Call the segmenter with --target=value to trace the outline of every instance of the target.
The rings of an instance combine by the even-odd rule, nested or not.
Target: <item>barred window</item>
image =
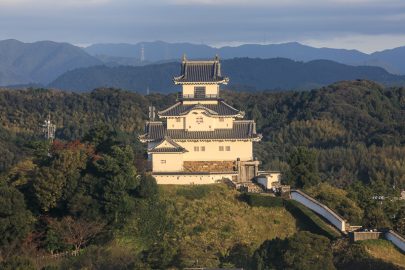
[[[224,151],[224,146],[219,146],[219,151]]]
[[[230,146],[226,146],[226,151],[230,151]]]

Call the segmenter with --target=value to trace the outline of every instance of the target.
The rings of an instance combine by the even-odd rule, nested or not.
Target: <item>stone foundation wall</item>
[[[184,161],[183,163],[183,167],[185,172],[229,172],[237,170],[236,166],[236,162],[230,161]]]

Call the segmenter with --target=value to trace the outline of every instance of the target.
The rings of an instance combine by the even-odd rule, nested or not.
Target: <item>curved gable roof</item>
[[[160,117],[172,117],[179,116],[187,114],[194,109],[202,109],[211,115],[220,116],[231,116],[238,117],[242,118],[244,116],[244,112],[238,110],[227,104],[221,100],[216,104],[194,104],[184,105],[183,103],[179,102],[165,110],[157,112]]]

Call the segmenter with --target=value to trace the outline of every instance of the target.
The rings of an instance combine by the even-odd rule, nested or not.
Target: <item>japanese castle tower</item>
[[[258,173],[259,161],[253,160],[253,142],[260,141],[261,135],[256,133],[256,126],[254,120],[243,120],[245,113],[225,103],[220,97],[220,84],[228,84],[229,78],[221,75],[221,65],[218,57],[209,61],[193,61],[187,60],[184,55],[181,67],[181,75],[174,78],[174,84],[182,86],[182,91],[178,96],[177,103],[170,107],[157,113],[161,121],[150,121],[146,123],[146,133],[140,136],[141,141],[148,144],[148,157],[152,164],[152,174],[159,184],[205,184],[214,183],[224,178],[230,179],[236,182],[242,182],[251,181]]]

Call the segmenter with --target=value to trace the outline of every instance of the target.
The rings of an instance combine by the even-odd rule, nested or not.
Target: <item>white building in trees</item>
[[[257,176],[259,161],[254,160],[253,153],[253,142],[261,141],[261,135],[256,133],[256,126],[254,120],[244,120],[244,112],[230,106],[220,97],[220,85],[228,83],[229,79],[221,74],[221,65],[218,57],[209,61],[189,61],[184,57],[181,66],[181,75],[174,78],[174,83],[182,86],[182,91],[178,97],[177,103],[170,107],[157,113],[160,121],[149,121],[146,125],[146,134],[139,136],[142,142],[148,143],[148,151],[149,159],[152,163],[152,174],[157,180],[158,184],[205,184],[214,183],[223,178],[228,178],[236,182],[246,182]]]

